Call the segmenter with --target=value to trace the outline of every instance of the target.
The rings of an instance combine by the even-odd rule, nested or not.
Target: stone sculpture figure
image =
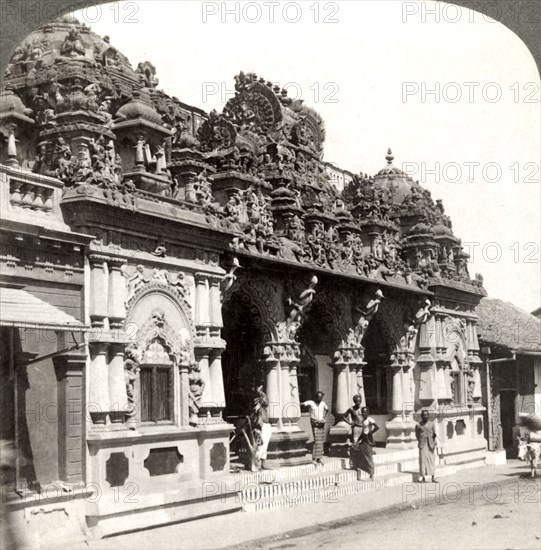
[[[127,404],[126,415],[132,418],[135,414],[137,409],[135,401],[135,382],[137,378],[141,356],[140,351],[135,343],[132,343],[127,346],[124,353],[125,358],[124,361],[124,369],[127,399]]]
[[[385,297],[379,288],[373,298],[369,300],[364,309],[361,309],[359,306],[354,309],[359,315],[354,329],[358,344],[360,344],[364,336],[366,330],[371,320],[377,312],[382,299]]]
[[[145,277],[144,273],[144,269],[142,265],[137,265],[134,274],[130,276],[122,269],[122,274],[127,278],[127,282],[128,290],[125,302],[126,307],[135,295],[139,289],[149,282],[149,279]]]
[[[222,281],[221,289],[222,297],[230,290],[234,283],[238,279],[234,272],[239,268],[241,268],[238,258],[234,257],[230,268],[228,273],[224,277]]]
[[[72,27],[69,32],[64,41],[61,47],[60,54],[64,56],[76,57],[85,55],[85,50],[80,39],[79,33],[74,26]]]
[[[200,410],[201,400],[205,386],[205,382],[201,375],[201,370],[199,364],[195,361],[190,364],[189,379],[189,386],[190,390],[189,397],[189,411],[190,417],[189,424],[195,427],[198,423],[198,414]]]

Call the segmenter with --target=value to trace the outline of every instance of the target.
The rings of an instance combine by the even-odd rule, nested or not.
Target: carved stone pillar
[[[107,302],[108,292],[107,293],[108,283],[106,273],[106,265],[107,257],[101,255],[93,254],[89,256],[90,272],[90,296],[89,313],[92,326],[99,327],[104,327],[108,312],[108,306]]]
[[[124,320],[126,316],[125,301],[126,288],[124,278],[121,271],[122,266],[128,261],[121,258],[108,258],[109,273],[108,296],[108,311],[109,325],[111,329],[121,328]]]
[[[345,413],[352,405],[354,395],[360,395],[364,406],[366,403],[365,398],[363,377],[364,357],[364,348],[358,344],[349,346],[345,343],[335,352],[332,367],[334,371],[333,390],[333,413],[335,417],[335,425],[330,428],[330,439],[333,449],[333,454],[341,454],[351,432],[351,426],[342,419]]]
[[[266,388],[265,388],[269,405],[269,421],[279,429],[281,429],[282,425],[280,400],[279,371],[278,373],[279,361],[276,356],[276,351],[273,345],[269,345],[265,349],[264,353],[265,357],[266,375]]]
[[[197,348],[194,350],[196,360],[198,362],[200,369],[201,377],[204,382],[203,392],[201,398],[201,405],[199,413],[199,417],[205,417],[211,413],[209,412],[217,406],[213,399],[212,382],[210,376],[209,359],[210,353],[210,349],[206,348]]]
[[[107,360],[108,356],[108,344],[101,342],[92,342],[89,344],[91,361],[90,365],[89,382],[90,386],[89,391],[89,402],[88,407],[91,419],[94,424],[105,425],[107,416],[110,406],[108,368]]]
[[[391,368],[392,392],[392,396],[391,403],[392,407],[391,411],[394,415],[398,416],[402,416],[403,402],[402,373],[402,365],[394,363],[387,368]]]
[[[335,424],[330,428],[329,439],[332,446],[332,450],[333,454],[343,454],[339,451],[346,450],[344,446],[351,431],[351,427],[342,419],[350,404],[350,398],[349,383],[350,371],[349,366],[342,354],[338,350],[335,354],[333,362],[331,366],[333,369],[333,414],[335,418]]]
[[[268,462],[276,466],[308,463],[310,459],[307,456],[306,443],[309,437],[297,426],[300,418],[300,407],[298,395],[297,374],[298,356],[299,348],[297,342],[271,342],[265,348],[264,353],[267,369],[266,392],[269,405],[269,419],[274,428],[268,452]]]
[[[413,412],[413,405],[405,400],[405,395],[409,400],[409,390],[407,377],[413,365],[413,358],[411,352],[397,351],[391,358],[393,362],[387,367],[391,370],[392,386],[392,396],[391,405],[394,418],[386,423],[387,437],[387,446],[393,448],[409,448],[415,444],[414,425],[411,415]]]
[[[209,376],[212,393],[212,400],[215,404],[214,411],[212,411],[212,415],[221,417],[221,413],[225,407],[225,396],[223,378],[222,363],[221,359],[222,349],[212,349],[209,370]]]
[[[126,415],[127,401],[126,384],[124,370],[124,344],[111,344],[109,351],[109,373],[108,377],[109,389],[109,400],[110,404],[109,409],[111,422],[116,423],[120,423],[124,421]]]
[[[298,392],[297,369],[299,358],[299,351],[298,344],[294,343],[292,344],[285,344],[283,348],[285,352],[280,359],[280,370],[282,394],[281,405],[282,426],[290,428],[296,426],[301,416]]]
[[[189,363],[182,363],[179,365],[180,391],[180,422],[181,426],[188,426],[190,421],[189,408],[190,391],[189,388]]]
[[[292,424],[297,424],[301,417],[300,403],[298,387],[298,361],[295,361],[290,364],[289,377],[290,375],[291,396],[292,408],[288,410],[289,417]]]
[[[195,318],[196,332],[198,336],[206,336],[207,334],[210,323],[209,306],[209,296],[207,284],[208,275],[205,273],[195,273],[195,280],[196,287],[195,292]]]
[[[211,336],[219,336],[221,329],[223,326],[221,297],[220,290],[220,285],[222,281],[222,277],[218,276],[210,276],[208,280],[210,285],[209,292],[209,303],[210,307],[209,314]]]

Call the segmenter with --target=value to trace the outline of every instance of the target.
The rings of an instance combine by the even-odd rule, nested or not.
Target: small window
[[[173,422],[173,392],[172,365],[141,365],[140,376],[140,389],[141,423],[168,423]]]

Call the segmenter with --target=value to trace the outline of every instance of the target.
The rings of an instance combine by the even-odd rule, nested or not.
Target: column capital
[[[101,265],[109,260],[109,256],[103,255],[105,254],[94,253],[92,252],[87,255],[88,258],[90,263],[95,266],[101,266]]]
[[[107,262],[111,269],[117,270],[121,269],[123,265],[126,265],[128,260],[126,258],[122,258],[118,256],[109,256],[111,257],[107,257]]]
[[[199,284],[203,283],[210,278],[211,274],[204,272],[197,272],[195,273],[194,274],[194,278],[196,283]]]
[[[349,346],[347,347],[339,347],[334,354],[333,361],[333,365],[343,365],[350,366],[354,368],[361,368],[367,364],[364,360],[364,348],[361,346]]]
[[[277,342],[273,341],[266,344],[263,353],[266,361],[279,361],[285,363],[298,363],[300,360],[300,345],[295,341]]]
[[[209,282],[212,286],[218,286],[222,283],[223,279],[223,275],[213,274],[205,274]]]

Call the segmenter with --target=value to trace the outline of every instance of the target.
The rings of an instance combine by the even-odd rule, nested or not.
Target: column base
[[[340,422],[330,428],[329,436],[330,450],[331,457],[345,457],[349,456],[348,452],[351,441],[351,426],[344,422]]]
[[[386,422],[387,440],[386,448],[391,448],[402,449],[413,448],[417,446],[417,443],[415,433],[415,422],[408,420],[404,420],[400,417],[395,418]]]
[[[311,455],[308,454],[307,443],[309,438],[307,434],[299,428],[295,427],[290,430],[284,431],[273,431],[273,433],[268,447],[266,465],[270,467],[291,466],[296,465],[307,464],[311,462]],[[274,426],[272,430],[278,430]]]

